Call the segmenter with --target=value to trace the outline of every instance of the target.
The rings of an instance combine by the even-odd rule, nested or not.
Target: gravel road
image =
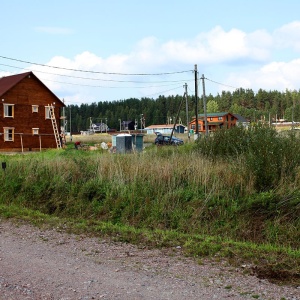
[[[243,274],[243,268],[234,268],[229,266],[224,262],[212,262],[208,260],[202,260],[201,264],[194,260],[183,256],[179,247],[172,249],[164,250],[142,249],[129,244],[118,243],[107,240],[64,233],[56,230],[43,230],[24,224],[17,225],[0,219],[0,300],[49,299],[73,300],[78,299],[162,299],[182,300],[241,299],[300,300],[300,287],[279,286],[252,276]]]

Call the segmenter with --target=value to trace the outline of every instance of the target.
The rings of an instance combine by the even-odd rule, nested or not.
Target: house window
[[[213,121],[213,117],[210,117],[210,121]]]
[[[33,113],[37,113],[39,108],[39,106],[37,105],[32,105],[32,111]]]
[[[13,118],[14,116],[14,104],[3,104],[4,106],[4,117],[9,117]]]
[[[220,115],[218,118],[218,120],[222,120],[223,119]]]
[[[38,135],[39,133],[39,128],[32,128],[32,134],[34,135]]]
[[[51,119],[50,108],[49,106],[45,106],[45,119]]]
[[[14,141],[14,128],[4,128],[4,141]]]

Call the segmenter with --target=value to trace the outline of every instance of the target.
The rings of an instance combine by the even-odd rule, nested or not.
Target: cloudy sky
[[[156,98],[160,95],[183,95],[184,91],[183,85],[187,82],[189,95],[195,92],[194,74],[194,66],[197,65],[199,79],[204,74],[206,94],[216,95],[224,90],[232,91],[238,88],[250,88],[256,92],[260,89],[281,91],[300,89],[300,0],[213,0],[209,1],[193,0],[180,1],[174,0],[55,0],[48,1],[34,0],[1,0],[1,20],[0,77],[32,70],[57,96],[68,104],[76,104],[147,97]],[[199,81],[199,92],[202,93],[202,81]]]

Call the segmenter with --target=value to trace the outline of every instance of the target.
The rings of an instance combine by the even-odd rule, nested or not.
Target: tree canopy
[[[157,124],[165,124],[172,123],[175,119],[183,96],[179,95],[171,96],[160,96],[156,99],[150,98],[133,98],[111,102],[103,101],[96,103],[67,106],[65,110],[66,114],[66,119],[70,121],[70,113],[71,111],[72,132],[78,132],[90,128],[90,123],[106,123],[108,127],[118,130],[120,121],[136,121],[139,129],[142,118],[144,118],[146,126]],[[267,91],[260,89],[256,94],[250,89],[244,89],[240,88],[232,92],[225,91],[215,96],[207,95],[207,112],[229,112],[239,114],[243,116],[250,121],[285,119],[291,121],[300,122],[300,92],[287,90],[283,92],[273,91]],[[196,114],[195,109],[195,96],[188,96],[186,105],[182,105],[179,117],[179,121],[186,126],[188,114],[188,122]],[[199,98],[198,113],[203,113],[204,111],[202,98]],[[66,126],[69,131],[69,129],[69,121]]]

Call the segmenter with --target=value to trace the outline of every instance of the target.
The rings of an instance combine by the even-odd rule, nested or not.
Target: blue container
[[[113,135],[112,138],[112,147],[116,147],[116,139],[117,135]]]

